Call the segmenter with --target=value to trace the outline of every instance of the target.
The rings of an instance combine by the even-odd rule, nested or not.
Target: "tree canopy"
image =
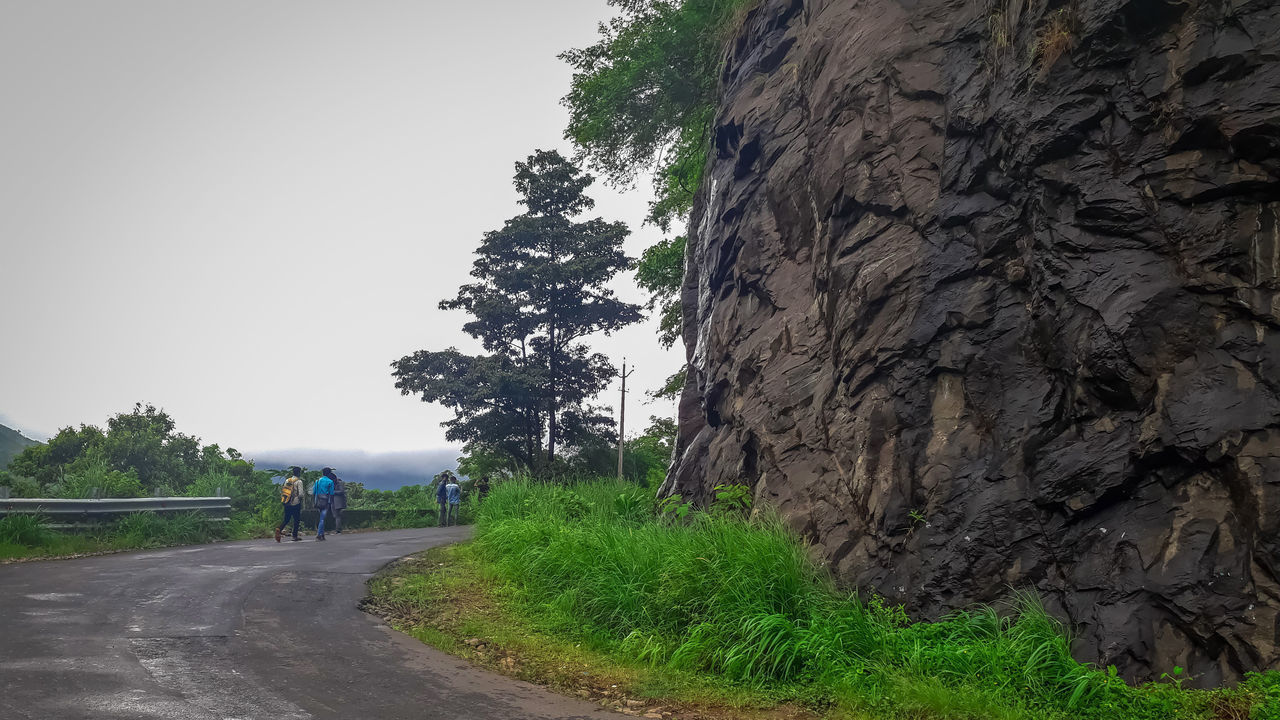
[[[642,171],[655,171],[655,197],[649,218],[665,230],[673,219],[688,212],[706,162],[723,51],[728,33],[738,25],[742,11],[754,4],[754,0],[608,0],[620,15],[599,27],[600,39],[593,45],[561,54],[575,71],[569,92],[562,101],[571,115],[565,136],[577,145],[592,167],[617,184],[631,184]]]
[[[612,419],[589,403],[617,372],[604,355],[591,352],[582,340],[593,333],[610,333],[640,319],[639,307],[619,300],[606,284],[632,261],[621,250],[629,231],[623,223],[575,219],[595,205],[585,192],[595,179],[554,151],[539,151],[517,164],[514,182],[527,211],[507,221],[502,229],[485,233],[470,274],[476,281],[461,286],[456,297],[440,302],[441,309],[466,311],[472,318],[462,328],[480,341],[488,355],[468,356],[455,349],[420,351],[391,363],[400,392],[452,407],[456,417],[445,423],[447,439],[467,443],[470,452],[499,453],[527,468],[540,469],[555,461],[557,445],[574,445],[611,433]]]
[[[655,194],[648,219],[665,231],[689,212],[706,164],[725,45],[730,33],[741,25],[744,12],[755,5],[757,0],[609,0],[620,14],[599,28],[599,40],[589,47],[570,50],[561,55],[575,70],[569,93],[562,100],[571,117],[564,136],[576,144],[583,159],[617,185],[630,185],[643,172],[653,171]],[[635,269],[637,282],[650,293],[649,311],[659,313],[660,342],[668,348],[679,338],[681,317],[678,295],[683,275],[684,237],[675,237],[648,248]],[[682,369],[653,395],[673,397],[685,383]]]
[[[162,409],[139,403],[129,412],[117,414],[108,419],[105,430],[95,425],[62,428],[47,444],[30,446],[10,462],[6,472],[0,472],[0,485],[8,486],[20,496],[76,498],[92,497],[134,497],[158,494],[166,496],[212,496],[220,491],[232,498],[233,506],[240,511],[273,504],[274,490],[270,473],[257,470],[233,448],[224,450],[215,444],[203,444],[199,438],[178,432],[173,418]]]

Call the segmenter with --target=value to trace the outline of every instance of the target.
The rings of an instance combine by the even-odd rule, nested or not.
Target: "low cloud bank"
[[[305,449],[251,452],[243,453],[260,469],[285,468],[291,465],[299,465],[315,470],[328,466],[337,468],[339,476],[346,480],[357,481],[372,489],[391,490],[407,485],[424,484],[431,482],[434,475],[446,469],[457,471],[457,459],[462,452],[458,449],[443,448],[435,450],[371,453],[365,451]]]

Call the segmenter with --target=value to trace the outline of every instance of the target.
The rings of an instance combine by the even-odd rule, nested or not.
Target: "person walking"
[[[448,525],[455,525],[457,524],[460,507],[461,495],[461,488],[458,479],[450,473],[449,478],[449,482],[446,486],[447,497],[449,506],[448,511]]]
[[[300,541],[298,529],[304,493],[303,483],[301,478],[302,472],[301,468],[293,465],[290,469],[290,476],[286,481],[281,490],[281,499],[283,511],[283,519],[275,531],[275,541],[280,543],[283,531],[291,519],[293,524],[292,535],[293,541]]]
[[[342,534],[342,518],[343,512],[347,506],[347,495],[345,483],[341,478],[337,476],[335,470],[334,487],[333,495],[330,507],[334,520],[334,532],[338,534]]]
[[[322,476],[317,480],[312,489],[314,497],[314,505],[318,512],[317,541],[324,541],[324,529],[326,514],[331,502],[334,489],[334,482],[335,474],[332,468],[326,467],[322,469]]]
[[[442,527],[447,526],[448,514],[448,505],[447,484],[449,481],[450,472],[446,470],[438,476],[436,496],[436,500],[439,506],[439,520],[438,525]]]

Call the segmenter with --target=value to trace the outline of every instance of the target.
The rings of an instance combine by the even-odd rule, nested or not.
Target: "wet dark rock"
[[[998,601],[1012,587],[1034,587],[1081,633],[1074,649],[1081,660],[1117,665],[1128,678],[1149,678],[1182,665],[1199,685],[1225,681],[1280,661],[1280,180],[1280,2],[1258,1],[1091,0],[1078,3],[856,0],[763,0],[728,52],[711,162],[692,217],[683,304],[690,373],[681,404],[678,456],[665,489],[704,503],[716,484],[742,482],[784,514],[844,581],[878,591],[927,618],[973,603]],[[1048,28],[1057,21],[1070,30],[1066,47],[1052,47]]]

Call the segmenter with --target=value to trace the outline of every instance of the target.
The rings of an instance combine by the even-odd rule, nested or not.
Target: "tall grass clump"
[[[33,514],[16,514],[0,517],[0,544],[7,544],[25,547],[38,547],[48,542],[53,532],[47,528],[44,518]]]
[[[1052,718],[1080,720],[1159,720],[1221,717],[1222,707],[1243,708],[1241,717],[1278,718],[1258,712],[1276,708],[1274,675],[1259,676],[1232,690],[1192,691],[1170,682],[1131,687],[1112,668],[1102,669],[1072,659],[1068,630],[1030,593],[1015,593],[1002,608],[976,607],[934,622],[912,622],[905,612],[874,597],[840,592],[781,520],[766,512],[747,516],[742,506],[704,512],[661,512],[647,490],[607,481],[564,486],[515,481],[497,486],[476,513],[477,555],[531,615],[597,647],[658,665],[697,670],[750,686],[805,688],[804,697],[822,696],[838,706],[887,718]]]
[[[220,523],[215,523],[201,513],[190,512],[167,515],[145,512],[140,512],[127,515],[113,522],[107,533],[112,544],[121,547],[135,547],[140,548],[203,543],[225,538],[228,530]]]

